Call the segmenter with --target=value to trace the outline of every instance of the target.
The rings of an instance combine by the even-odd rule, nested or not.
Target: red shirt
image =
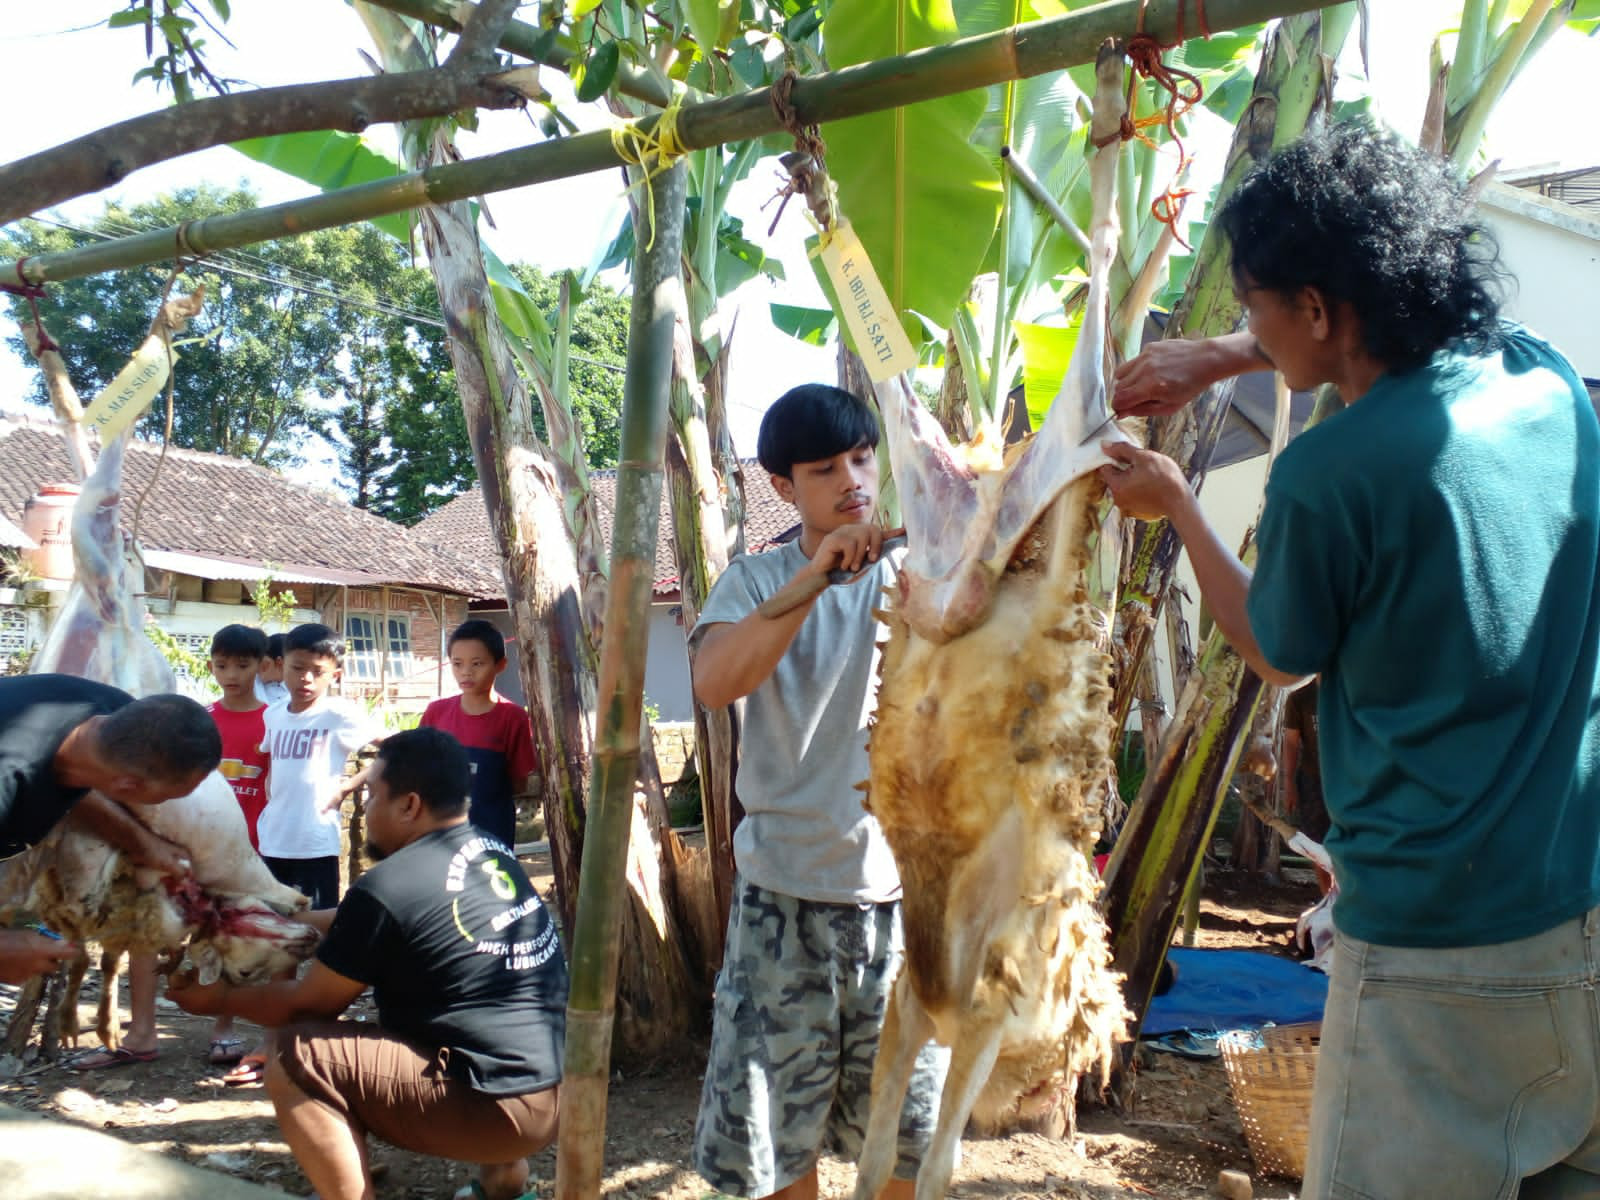
[[[218,768],[228,780],[244,815],[252,847],[258,849],[257,822],[267,800],[266,780],[269,758],[261,749],[265,734],[263,717],[266,705],[245,713],[227,709],[219,700],[208,708],[219,731],[222,744],[222,760]]]
[[[467,714],[462,708],[460,695],[430,702],[419,723],[452,734],[465,748],[473,771],[469,820],[510,847],[514,844],[515,819],[514,795],[537,766],[527,711],[511,701],[497,697],[494,707],[485,714]]]

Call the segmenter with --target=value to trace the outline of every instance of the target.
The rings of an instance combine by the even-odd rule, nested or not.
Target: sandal
[[[223,1083],[231,1087],[258,1086],[263,1084],[266,1066],[266,1055],[253,1051],[239,1058],[233,1069],[222,1076]]]
[[[452,1200],[487,1200],[487,1195],[480,1180],[473,1180],[453,1193]],[[513,1200],[539,1200],[535,1188],[531,1187]]]
[[[213,1037],[210,1039],[208,1056],[210,1064],[220,1066],[236,1064],[244,1058],[247,1047],[245,1039],[232,1034]]]
[[[112,1049],[103,1047],[82,1052],[74,1056],[64,1064],[73,1071],[87,1071],[114,1068],[153,1061],[159,1056],[156,1049],[138,1051],[123,1047]]]

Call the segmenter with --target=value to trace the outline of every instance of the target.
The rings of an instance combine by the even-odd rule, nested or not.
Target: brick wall
[[[396,712],[420,712],[429,701],[456,691],[441,646],[441,624],[445,634],[468,617],[466,599],[442,593],[400,588],[380,589],[353,588],[325,596],[323,621],[346,635],[347,653],[342,690],[347,697],[380,698]],[[398,649],[391,644],[380,662],[381,629],[386,616],[393,634],[405,633]]]
[[[695,741],[694,726],[692,722],[663,722],[652,724],[651,729],[663,785],[675,783],[683,774],[694,753]]]

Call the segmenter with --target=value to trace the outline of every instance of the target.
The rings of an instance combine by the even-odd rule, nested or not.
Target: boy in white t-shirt
[[[284,636],[284,682],[288,689],[288,702],[267,708],[263,749],[270,760],[267,803],[257,822],[260,853],[277,880],[306,894],[313,909],[332,909],[338,902],[340,837],[339,808],[344,798],[360,786],[365,772],[346,779],[343,772],[350,756],[380,738],[381,728],[371,717],[346,702],[326,695],[340,675],[345,646],[342,638],[324,624],[301,624]]]

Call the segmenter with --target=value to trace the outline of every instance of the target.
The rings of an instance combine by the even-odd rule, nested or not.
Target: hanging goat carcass
[[[0,906],[33,912],[52,928],[78,941],[99,941],[110,963],[123,951],[169,953],[181,950],[204,981],[261,982],[307,957],[316,944],[316,931],[291,918],[307,905],[302,894],[277,882],[250,845],[245,821],[228,782],[215,771],[188,796],[128,810],[154,833],[183,848],[192,863],[192,875],[180,882],[137,869],[119,851],[64,821],[41,843],[0,869]],[[138,551],[120,521],[125,451],[133,429],[132,421],[107,438],[85,479],[71,519],[75,577],[62,609],[29,669],[83,676],[140,695],[174,691],[173,672],[145,633]],[[83,416],[58,353],[44,348],[38,355],[75,462],[87,470],[92,455],[82,426]],[[199,293],[164,303],[151,335],[165,341],[200,309]],[[103,1042],[114,1047],[118,1035],[104,987],[97,1029]],[[68,1005],[65,1033],[75,1033],[75,1006]]]
[[[994,440],[954,448],[900,377],[876,386],[908,535],[909,553],[884,618],[890,627],[870,748],[868,806],[882,826],[902,874],[906,959],[889,1004],[873,1078],[871,1115],[855,1194],[859,1200],[877,1196],[894,1167],[899,1112],[916,1053],[930,1038],[953,1048],[937,1129],[917,1181],[917,1200],[944,1196],[968,1115],[992,1125],[1070,1095],[1079,1076],[1106,1071],[1127,1019],[1095,898],[1099,886],[1092,861],[1105,788],[1114,786],[1108,614],[1092,597],[1102,515],[1101,440],[1123,437],[1106,411],[1107,278],[1117,233],[1112,201],[1122,110],[1122,53],[1108,46],[1100,56],[1091,166],[1094,218],[1088,299],[1076,352],[1047,420],[1036,436],[1002,462]]]

